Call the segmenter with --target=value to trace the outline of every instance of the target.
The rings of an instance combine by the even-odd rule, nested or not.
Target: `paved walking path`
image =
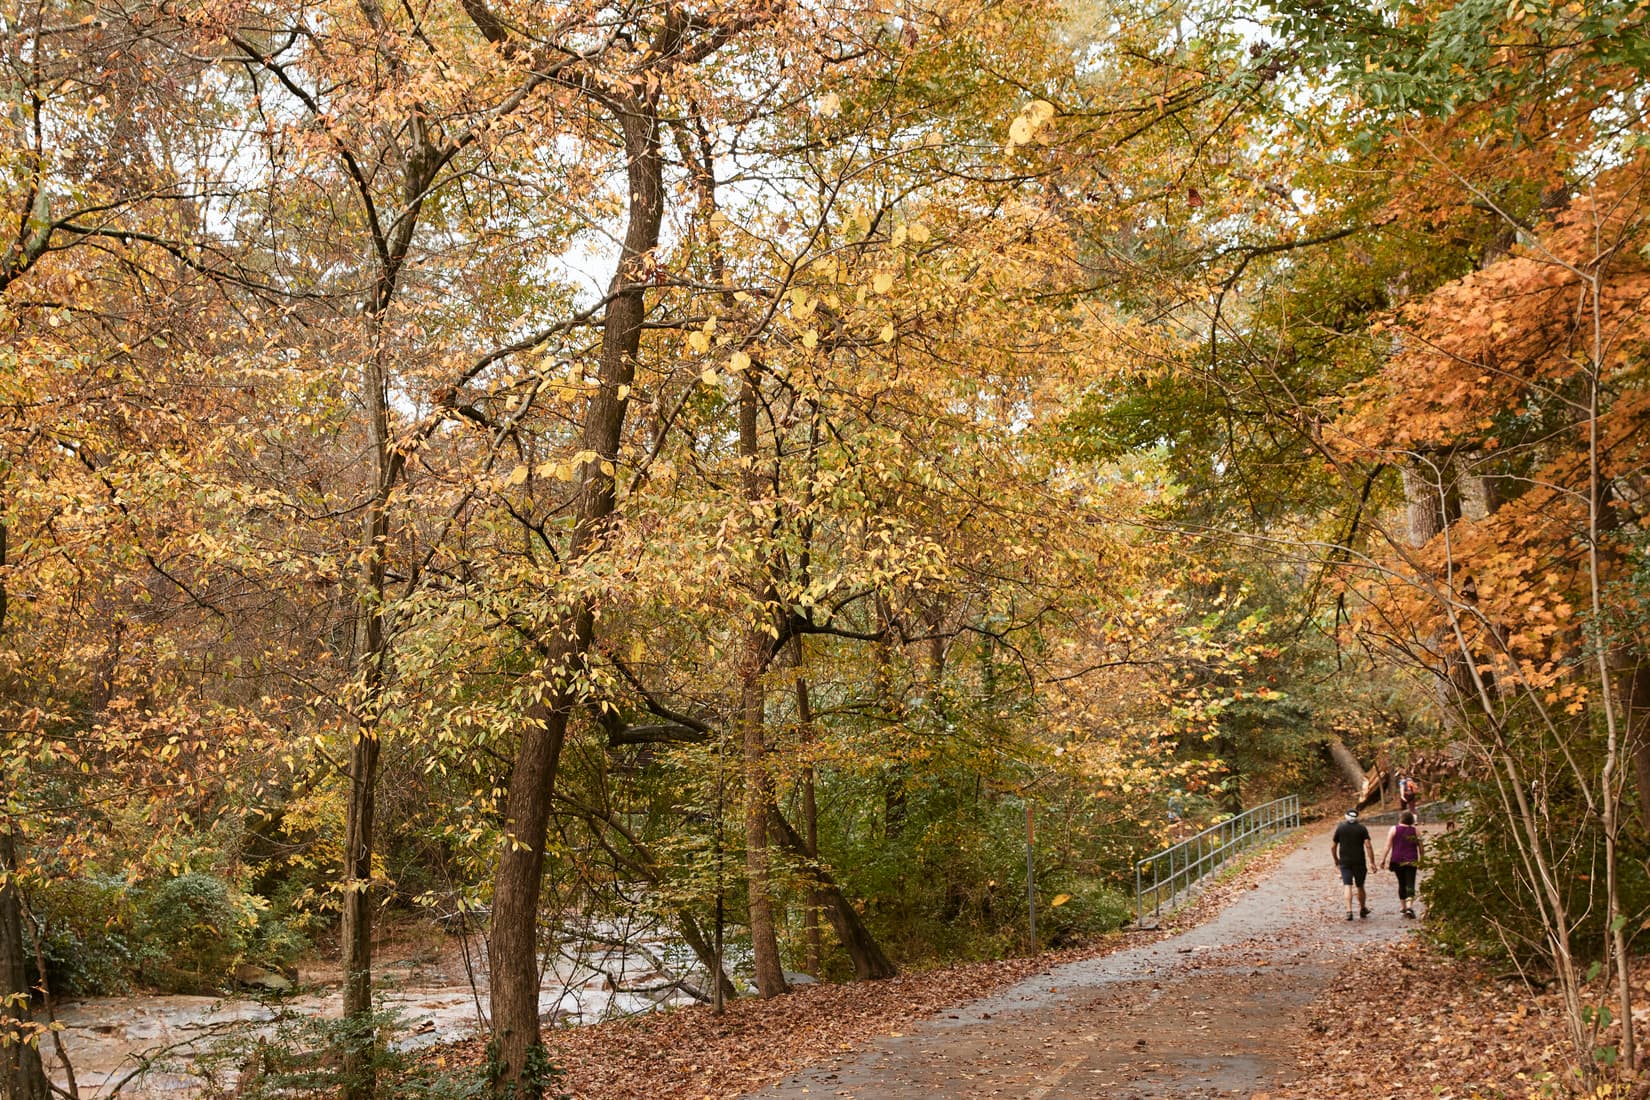
[[[1399,915],[1394,876],[1372,870],[1368,884],[1374,914],[1367,920],[1346,923],[1338,878],[1330,862],[1328,825],[1314,827],[1269,875],[1203,925],[1158,942],[1058,968],[879,1041],[870,1050],[813,1068],[751,1096],[751,1100],[789,1100],[843,1097],[863,1100],[1034,1100],[1249,1096],[1265,1091],[1293,1069],[1288,1044],[1312,1000],[1358,952],[1406,934],[1414,925]]]

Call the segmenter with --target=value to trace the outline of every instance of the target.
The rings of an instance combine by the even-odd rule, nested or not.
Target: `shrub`
[[[121,877],[96,875],[81,879],[51,882],[31,893],[31,913],[39,923],[41,952],[46,965],[48,987],[58,996],[85,996],[128,992],[138,948],[134,940],[132,906],[127,882]]]
[[[1048,946],[1060,947],[1078,943],[1088,938],[1116,930],[1135,918],[1133,898],[1106,884],[1091,879],[1062,884],[1059,890],[1039,891],[1038,927],[1039,939]],[[1051,903],[1063,895],[1069,899],[1057,906]]]
[[[255,925],[255,911],[226,881],[204,872],[192,872],[164,881],[149,891],[140,904],[137,927],[143,948],[140,975],[147,984],[170,992],[204,992],[223,987],[235,965],[244,957],[248,936]]]
[[[1430,838],[1427,855],[1432,874],[1422,886],[1434,939],[1448,950],[1460,954],[1508,956],[1523,964],[1541,961],[1547,944],[1542,919],[1510,826],[1499,814],[1470,810],[1459,816],[1457,829]],[[1560,792],[1552,793],[1551,820],[1573,823],[1545,838],[1573,920],[1572,943],[1585,956],[1597,957],[1606,937],[1606,912],[1601,900],[1604,883],[1596,871],[1603,863],[1603,838],[1597,826],[1588,824],[1581,807],[1559,805]],[[1650,906],[1650,879],[1646,879],[1643,852],[1624,853],[1619,865],[1622,905],[1631,926],[1636,928]],[[1495,792],[1481,789],[1469,805],[1484,807]]]

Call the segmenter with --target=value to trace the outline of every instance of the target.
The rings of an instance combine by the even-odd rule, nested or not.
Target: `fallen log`
[[[1390,770],[1380,765],[1367,773],[1357,758],[1338,736],[1330,736],[1325,743],[1325,748],[1332,761],[1347,780],[1350,786],[1358,793],[1354,806],[1360,811],[1381,800],[1390,778]]]

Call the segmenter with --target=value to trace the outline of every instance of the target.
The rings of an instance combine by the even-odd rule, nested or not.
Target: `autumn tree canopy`
[[[1,9],[0,322],[0,963],[11,1094],[45,1096],[28,997],[111,987],[56,946],[116,933],[154,941],[118,981],[193,989],[336,942],[346,998],[335,1085],[353,1100],[380,1092],[373,925],[435,914],[483,931],[494,1095],[541,1095],[555,1056],[540,1027],[542,971],[570,921],[624,914],[666,926],[699,963],[698,996],[783,995],[795,970],[874,981],[912,963],[1015,949],[1037,898],[1058,937],[1115,927],[1133,862],[1164,842],[1170,803],[1201,820],[1333,779],[1326,747],[1373,770],[1431,759],[1525,837],[1507,886],[1540,910],[1543,949],[1574,977],[1588,952],[1621,966],[1641,900],[1611,874],[1596,906],[1558,888],[1581,850],[1625,868],[1650,835],[1650,671],[1644,623],[1645,13],[1630,3],[1486,5],[1297,0],[1263,11],[1105,4],[736,0],[598,5],[520,0],[114,6],[94,0],[31,0]],[[184,878],[237,926],[222,957],[185,959],[154,918]],[[1580,981],[1570,981],[1577,1051],[1590,1049]],[[1571,807],[1579,833],[1543,831]],[[1048,822],[1027,866],[1027,823]]]

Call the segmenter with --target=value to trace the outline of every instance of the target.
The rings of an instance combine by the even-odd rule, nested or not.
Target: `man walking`
[[[1369,831],[1358,821],[1358,810],[1349,810],[1333,834],[1331,852],[1344,886],[1348,922],[1354,918],[1353,897],[1356,890],[1357,913],[1360,918],[1366,918],[1371,913],[1366,904],[1365,883],[1369,865],[1375,860]]]

